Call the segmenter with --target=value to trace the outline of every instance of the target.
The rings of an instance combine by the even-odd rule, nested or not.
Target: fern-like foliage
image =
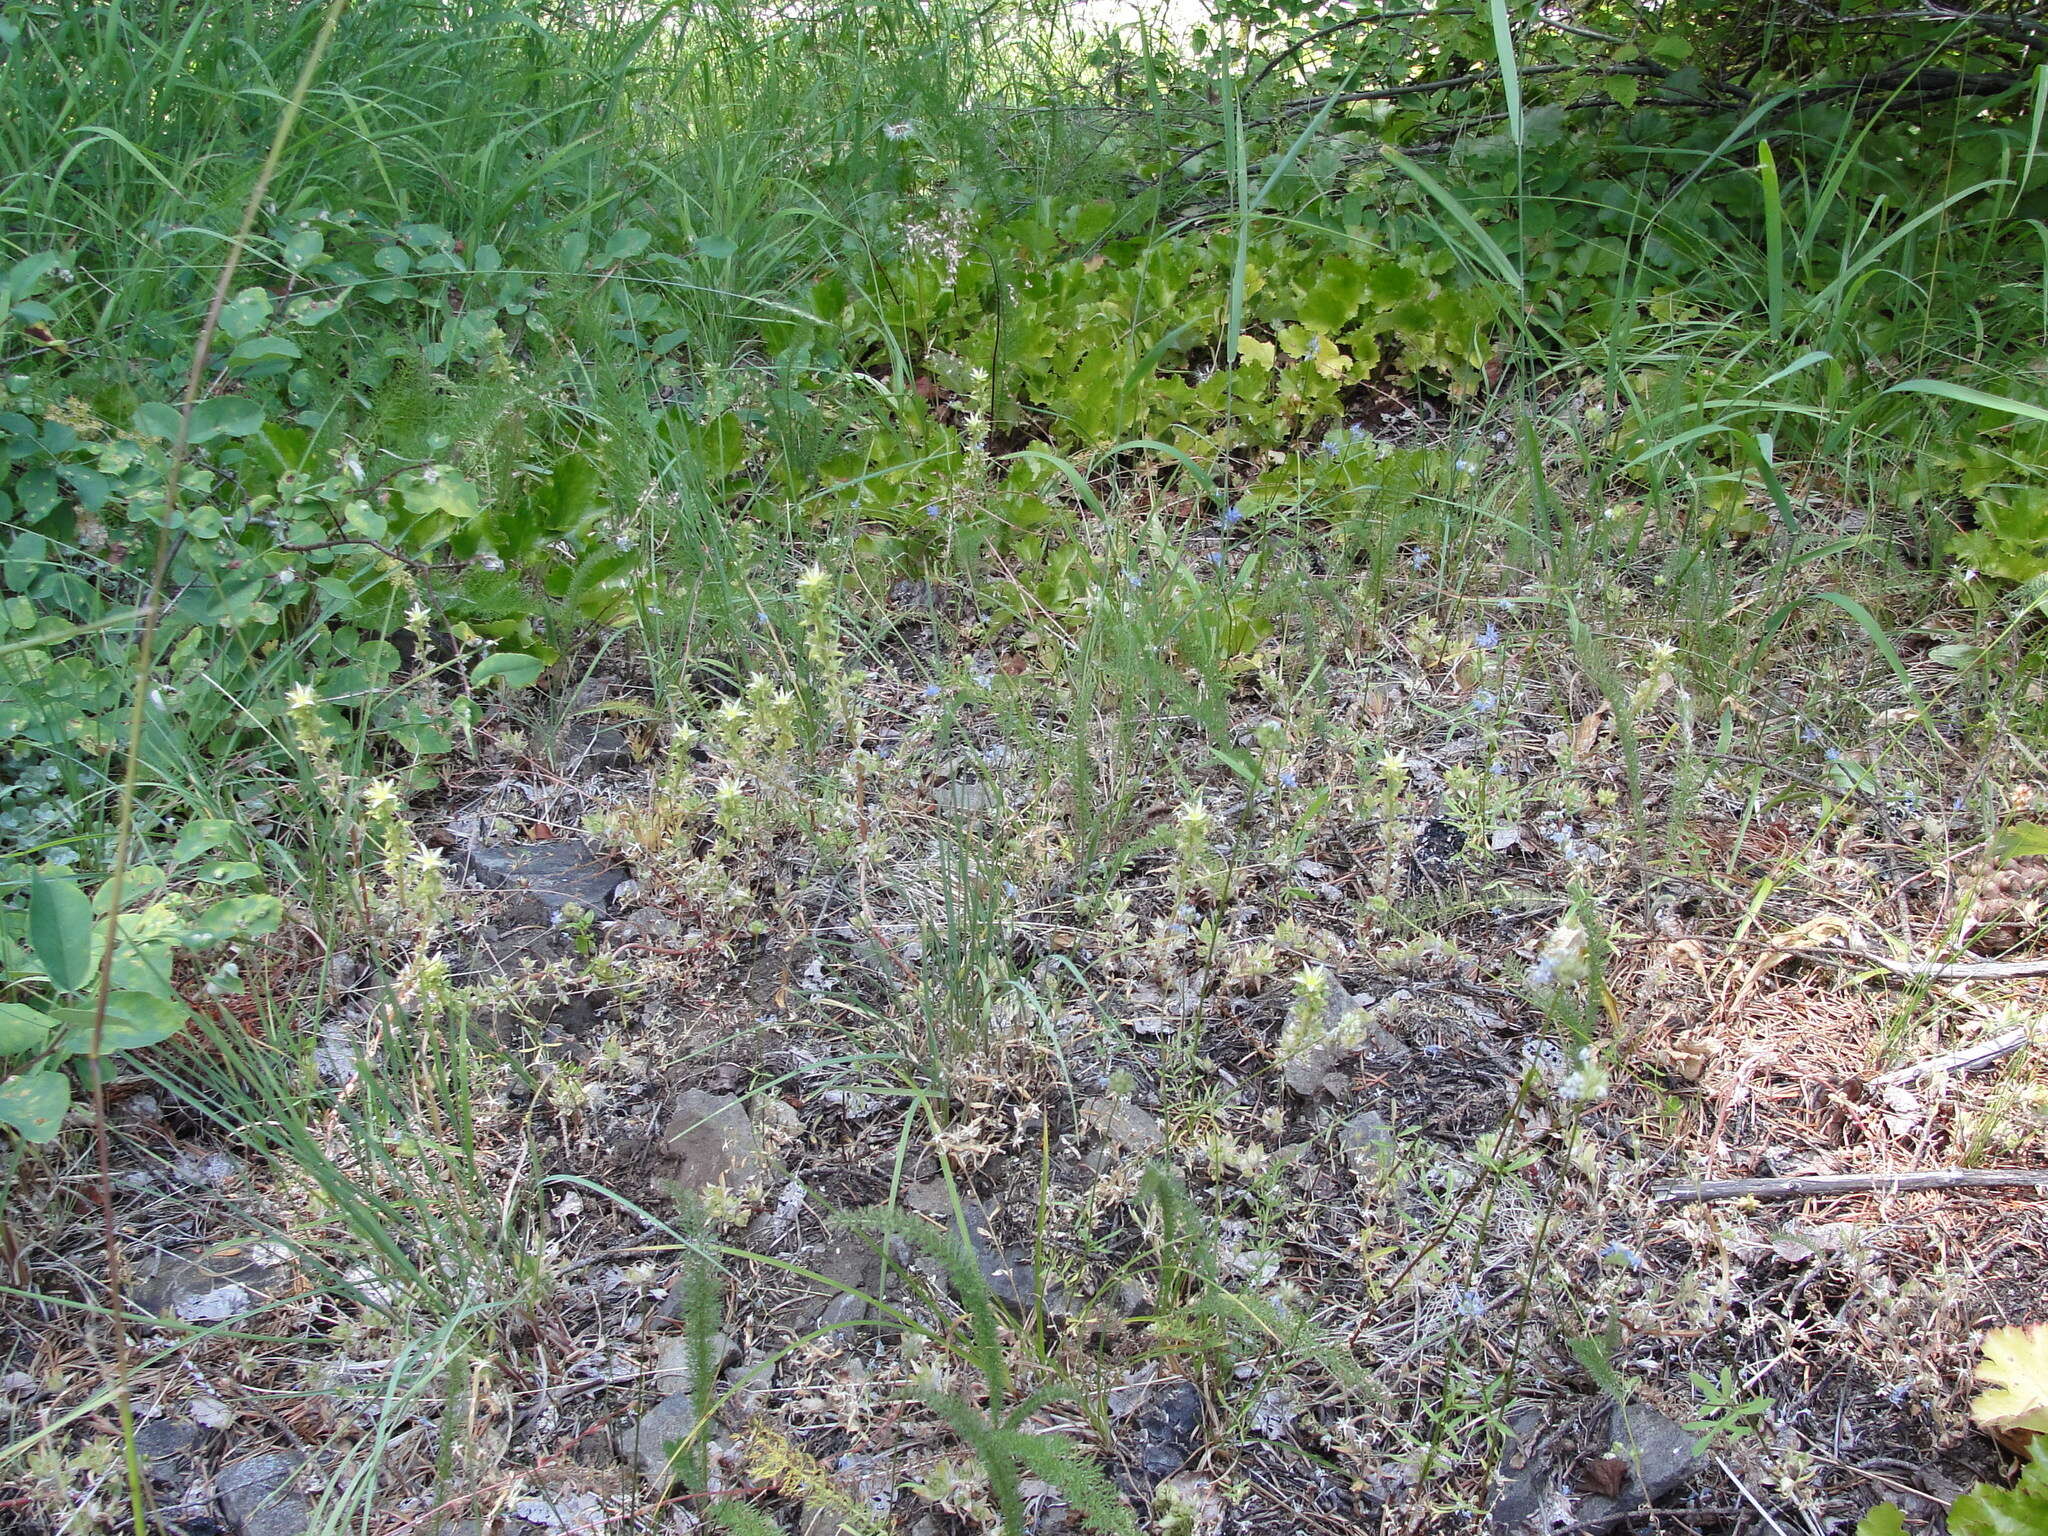
[[[932,1257],[942,1268],[971,1325],[969,1357],[983,1379],[986,1411],[954,1393],[922,1392],[916,1396],[938,1415],[981,1463],[1007,1536],[1026,1536],[1027,1526],[1021,1487],[1025,1471],[1055,1488],[1088,1528],[1114,1536],[1138,1536],[1136,1524],[1111,1480],[1066,1437],[1025,1429],[1028,1419],[1049,1403],[1074,1395],[1065,1384],[1045,1389],[1009,1405],[1011,1385],[998,1311],[964,1230],[947,1233],[902,1212],[863,1212],[857,1224],[902,1239]]]

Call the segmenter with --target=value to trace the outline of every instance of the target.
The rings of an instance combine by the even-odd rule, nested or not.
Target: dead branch
[[[1927,1190],[2029,1187],[2038,1190],[2048,1188],[2048,1169],[1969,1170],[1805,1176],[1665,1183],[1654,1188],[1654,1199],[1660,1203],[1687,1203],[1749,1198],[1764,1200],[1796,1200],[1843,1194],[1874,1193],[1887,1194]]]

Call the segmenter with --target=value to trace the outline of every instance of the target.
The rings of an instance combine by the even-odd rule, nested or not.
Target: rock
[[[555,916],[571,903],[602,917],[607,912],[613,892],[629,878],[627,870],[594,850],[581,838],[564,838],[541,842],[476,846],[468,850],[467,867],[471,876],[487,888],[527,891]]]
[[[294,1453],[267,1453],[244,1459],[223,1468],[215,1477],[215,1493],[226,1527],[237,1536],[301,1536],[308,1528],[312,1513],[310,1506],[296,1491],[295,1480],[304,1458]]]
[[[620,1451],[650,1483],[664,1488],[678,1479],[673,1467],[681,1467],[684,1455],[675,1448],[701,1446],[711,1426],[700,1423],[700,1412],[692,1394],[682,1390],[663,1399],[620,1431]]]
[[[1153,1399],[1138,1416],[1132,1432],[1131,1455],[1133,1475],[1148,1491],[1183,1469],[1197,1452],[1204,1418],[1204,1404],[1200,1391],[1192,1383],[1180,1382]]]
[[[821,1503],[805,1503],[797,1525],[798,1536],[858,1536],[862,1529],[859,1525],[849,1526],[845,1520],[845,1511]]]
[[[655,1389],[666,1394],[686,1393],[693,1389],[696,1366],[691,1338],[684,1336],[669,1339],[663,1343],[658,1353],[654,1374]],[[732,1359],[737,1358],[738,1350],[727,1334],[719,1332],[712,1335],[707,1353],[709,1373],[714,1379]]]
[[[195,1323],[216,1323],[243,1316],[291,1293],[295,1273],[289,1250],[276,1241],[248,1239],[213,1246],[196,1255],[159,1254],[139,1265],[126,1293],[129,1304],[162,1319],[174,1318]]]
[[[721,1188],[745,1205],[756,1199],[768,1175],[768,1161],[741,1099],[692,1089],[679,1097],[663,1130],[660,1153],[677,1166],[674,1176],[655,1180],[656,1185],[681,1200],[702,1202],[712,1190]]]
[[[205,1431],[194,1425],[172,1418],[159,1418],[140,1423],[135,1428],[133,1439],[137,1455],[147,1462],[182,1456],[196,1448],[205,1439]]]
[[[1543,1423],[1542,1415],[1526,1410],[1510,1416],[1510,1437],[1495,1476],[1495,1493],[1488,1509],[1488,1528],[1502,1536],[1526,1536],[1564,1530],[1575,1524],[1569,1498],[1558,1485],[1555,1465],[1538,1440]]]
[[[1329,1000],[1319,1030],[1300,1043],[1282,1064],[1282,1076],[1289,1090],[1307,1099],[1321,1093],[1340,1098],[1349,1097],[1352,1088],[1344,1070],[1354,1056],[1403,1057],[1408,1047],[1386,1025],[1412,994],[1401,990],[1374,1004],[1351,995],[1330,975]]]
[[[1148,1111],[1122,1098],[1105,1097],[1089,1100],[1080,1107],[1079,1116],[1082,1126],[1096,1143],[1083,1157],[1087,1165],[1099,1173],[1126,1159],[1141,1161],[1148,1159],[1164,1147],[1164,1134],[1159,1120]]]
[[[852,1235],[837,1235],[820,1245],[797,1253],[795,1262],[819,1275],[825,1283],[805,1281],[806,1301],[798,1315],[800,1333],[844,1326],[864,1320],[869,1314],[868,1297],[878,1295],[882,1276],[882,1257],[869,1244]]]
[[[579,715],[560,736],[556,755],[559,772],[566,776],[617,771],[631,768],[635,764],[630,740],[622,727],[603,723],[591,716]]]
[[[990,810],[994,803],[993,797],[983,784],[972,780],[957,780],[935,787],[933,791],[934,803],[940,811],[958,815],[980,814]]]
[[[1036,1276],[1028,1255],[1004,1247],[994,1232],[993,1215],[982,1203],[962,1193],[959,1214],[965,1221],[969,1250],[990,1297],[1017,1310],[1032,1306],[1037,1293]],[[906,1191],[906,1202],[913,1209],[936,1217],[952,1229],[955,1216],[951,1193],[943,1179],[933,1179]]]
[[[1608,1524],[1633,1515],[1678,1488],[1699,1467],[1704,1459],[1695,1446],[1695,1439],[1686,1429],[1645,1404],[1622,1404],[1611,1412],[1607,1428],[1612,1454],[1626,1466],[1626,1479],[1618,1496],[1592,1495],[1581,1501],[1578,1512],[1580,1523],[1590,1526]]]
[[[1338,1146],[1348,1166],[1360,1179],[1372,1179],[1384,1174],[1399,1161],[1400,1150],[1398,1137],[1385,1116],[1376,1111],[1366,1110],[1353,1115],[1343,1122],[1338,1133]]]

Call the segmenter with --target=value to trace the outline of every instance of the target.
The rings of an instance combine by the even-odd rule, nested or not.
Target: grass
[[[2038,105],[1954,133],[1954,167],[1916,173],[1884,114],[1707,137],[1690,167],[1545,182],[1558,137],[1501,3],[1483,18],[1506,88],[1506,150],[1382,156],[1332,104],[1268,129],[1245,80],[1167,39],[1139,62],[1052,10],[916,4],[537,13],[369,0],[344,16],[265,199],[251,179],[319,18],[210,3],[170,24],[111,7],[36,17],[0,63],[7,259],[60,249],[79,277],[7,354],[112,450],[136,402],[172,397],[245,204],[249,270],[287,297],[295,215],[348,204],[375,247],[468,261],[305,331],[300,383],[214,360],[205,395],[276,400],[266,431],[199,454],[190,501],[287,504],[258,442],[349,496],[445,464],[494,507],[539,505],[577,455],[602,489],[537,543],[513,597],[453,543],[284,574],[362,575],[350,606],[254,627],[168,625],[162,664],[125,677],[126,630],[66,641],[146,750],[24,734],[23,763],[60,769],[62,819],[10,837],[9,864],[144,865],[196,817],[232,820],[285,921],[179,964],[188,1031],[113,1061],[106,1101],[50,1142],[7,1144],[4,1507],[24,1529],[198,1528],[223,1462],[301,1450],[308,1530],[767,1528],[1029,1529],[1059,1504],[1092,1530],[1435,1529],[1480,1516],[1533,1412],[1597,1463],[1608,1402],[1649,1405],[1713,1450],[1677,1499],[1691,1521],[1825,1523],[1998,1469],[1962,1432],[1976,1329],[2030,1319],[2041,1218],[1990,1196],[1914,1195],[1791,1207],[1653,1205],[1664,1176],[2023,1163],[2048,1113],[2036,1054],[1889,1094],[1872,1075],[2037,1017],[2038,981],[1933,986],[1797,960],[1797,946],[2020,955],[2039,934],[2032,859],[1998,856],[2000,830],[2039,817],[2043,692],[2026,597],[1942,562],[1964,494],[1919,463],[2028,451],[1967,386],[1892,387],[1997,372],[2040,340],[2029,152],[1985,171],[1986,144],[2039,136]],[[1421,244],[1514,294],[1478,383],[1385,372],[1341,402],[1337,441],[1267,447],[1249,394],[1201,438],[1128,440],[1175,384],[1265,343],[1270,236],[1362,255]],[[1032,281],[1085,286],[1131,242],[1154,282],[1129,309],[1079,298],[1052,345],[1114,357],[1113,433],[1086,438],[1003,369]],[[580,837],[635,878],[614,912],[564,922],[466,876],[473,838],[543,847]],[[742,1099],[764,1174],[690,1204],[665,1191],[675,1096],[698,1087]],[[261,1237],[288,1256],[221,1316],[134,1308],[165,1255]],[[35,549],[10,542],[30,630],[73,572],[134,603],[150,594],[89,519]],[[1173,283],[1175,236],[1221,222],[1220,333],[1183,365],[1156,325],[1210,301]],[[667,1483],[613,1447],[677,1382],[676,1337],[699,1411]],[[1007,264],[991,353],[944,309],[962,263]],[[1042,198],[1055,224],[1100,197],[1108,223],[1033,251],[994,231]],[[1220,131],[1222,201],[1192,168],[1184,202],[1159,191],[1155,164]],[[471,680],[484,641],[546,663],[533,690]],[[167,571],[180,603],[214,577],[181,535]],[[1587,217],[1582,271],[1540,233]],[[1146,1421],[1184,1383],[1194,1405],[1179,1432]],[[111,836],[124,786],[136,796],[134,859]],[[1049,522],[997,476],[1028,467]],[[1316,478],[1348,452],[1394,467]],[[10,950],[10,997],[40,995]],[[1283,459],[1294,490],[1250,494]]]

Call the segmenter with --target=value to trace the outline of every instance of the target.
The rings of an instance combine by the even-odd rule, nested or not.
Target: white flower
[[[317,707],[320,701],[316,691],[312,685],[302,682],[291,685],[287,692],[286,700],[288,708],[294,711],[310,710]]]
[[[883,130],[885,137],[892,141],[903,141],[912,138],[916,133],[915,121],[905,120],[885,125]]]

